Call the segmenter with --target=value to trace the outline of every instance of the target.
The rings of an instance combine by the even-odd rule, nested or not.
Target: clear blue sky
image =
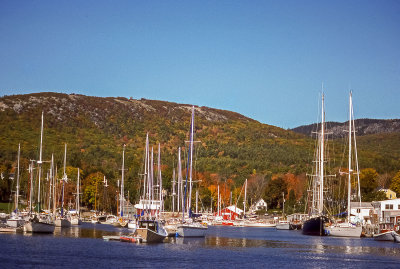
[[[327,120],[346,121],[349,86],[354,90],[355,118],[400,118],[400,1],[234,1],[28,1],[11,1],[1,0],[0,5],[0,95],[50,91],[100,96],[119,96],[172,101],[235,111],[264,123],[286,128],[316,122],[321,83],[325,85]]]

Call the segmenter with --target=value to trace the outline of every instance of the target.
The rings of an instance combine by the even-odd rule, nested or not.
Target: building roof
[[[372,202],[361,202],[361,207],[359,202],[351,202],[351,204],[350,204],[352,208],[360,208],[358,207],[367,208],[373,208],[372,204],[370,203]]]
[[[388,191],[394,192],[394,191],[390,189],[381,188],[379,189],[377,190],[379,191],[389,192]]]
[[[233,205],[226,208],[228,209],[233,212],[234,212],[239,215],[243,213],[243,209],[242,211],[241,209],[236,207],[236,206]]]

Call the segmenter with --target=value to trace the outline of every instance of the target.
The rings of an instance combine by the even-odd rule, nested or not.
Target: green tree
[[[369,193],[368,193],[363,196],[362,195],[362,200],[366,202],[379,201],[386,200],[387,198],[385,192],[381,191],[373,191]]]
[[[275,179],[270,181],[265,189],[264,196],[264,200],[267,202],[268,208],[277,208],[279,204],[280,206],[282,203],[282,193],[287,193],[287,185],[285,181],[281,178],[280,178]]]
[[[91,174],[90,174],[85,178],[84,183],[83,199],[87,206],[91,208],[96,208],[96,210],[100,202],[101,197],[100,193],[102,185],[101,184],[103,180],[104,174],[100,172],[96,172]]]
[[[295,208],[294,208],[296,203],[296,199],[294,189],[291,189],[289,193],[289,196],[287,202],[285,204],[285,210],[286,214],[291,214],[293,213]]]
[[[375,195],[373,194],[378,186],[378,184],[377,180],[379,175],[378,174],[376,170],[372,168],[368,168],[361,170],[360,177],[360,188],[363,202],[364,201],[366,201],[370,199]]]
[[[394,176],[390,185],[390,189],[394,191],[395,193],[396,191],[397,196],[400,196],[400,171],[398,171],[395,176]]]

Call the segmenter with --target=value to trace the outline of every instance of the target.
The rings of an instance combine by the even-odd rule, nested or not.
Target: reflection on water
[[[174,237],[165,239],[164,244],[132,244],[120,242],[106,242],[101,239],[103,235],[129,235],[133,231],[126,228],[117,228],[111,225],[84,223],[82,225],[65,228],[56,228],[54,234],[33,234],[25,233],[21,234],[5,235],[0,234],[0,260],[13,264],[21,260],[21,254],[25,255],[24,264],[32,265],[32,260],[37,261],[41,266],[43,257],[52,262],[59,260],[61,255],[65,261],[70,261],[72,257],[81,263],[78,267],[83,267],[85,262],[99,265],[99,267],[111,267],[110,261],[117,267],[125,267],[131,265],[126,263],[130,258],[135,257],[134,262],[142,261],[137,267],[159,267],[165,264],[169,267],[191,267],[199,262],[212,262],[214,267],[244,267],[251,261],[251,267],[262,267],[269,263],[272,267],[362,267],[370,267],[376,263],[385,267],[396,267],[400,262],[400,244],[375,241],[371,238],[353,239],[344,238],[303,236],[300,231],[280,231],[268,228],[224,227],[209,227],[206,238],[188,238]],[[115,258],[125,254],[123,259]],[[228,266],[227,259],[232,263]],[[159,266],[153,266],[156,261]],[[157,259],[153,256],[157,252]]]
[[[84,223],[81,225],[77,225],[66,228],[56,227],[54,232],[54,236],[59,237],[63,237],[86,238],[102,238],[103,236],[114,235],[127,235],[132,232],[126,228],[117,228],[111,225],[103,224]]]

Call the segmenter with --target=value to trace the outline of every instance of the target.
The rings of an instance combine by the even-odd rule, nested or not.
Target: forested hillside
[[[45,160],[50,160],[53,153],[60,173],[63,162],[64,142],[68,147],[67,158],[68,174],[70,181],[67,193],[72,200],[77,169],[80,167],[83,180],[84,203],[92,208],[95,195],[99,204],[107,200],[113,201],[117,187],[117,180],[121,178],[122,148],[126,145],[125,165],[127,169],[125,186],[132,203],[139,198],[139,193],[146,134],[148,132],[155,155],[160,142],[163,182],[164,187],[168,192],[171,187],[172,170],[177,167],[177,155],[178,147],[183,147],[184,157],[186,153],[185,142],[188,138],[191,105],[143,99],[138,100],[119,97],[100,98],[73,94],[48,93],[6,96],[0,98],[0,168],[2,175],[0,190],[0,199],[7,202],[13,185],[12,175],[15,171],[18,143],[21,143],[22,196],[26,198],[28,186],[28,165],[30,160],[37,160],[39,153],[41,112],[44,112],[44,141],[43,154]],[[284,179],[286,195],[292,188],[295,192],[296,199],[300,199],[304,192],[306,182],[305,173],[309,172],[312,162],[314,140],[308,136],[261,123],[234,112],[195,106],[195,138],[196,142],[195,161],[195,178],[200,180],[200,193],[204,204],[209,204],[211,195],[216,197],[216,186],[220,184],[226,203],[231,191],[236,198],[245,179],[249,178],[249,197],[253,200],[266,195],[266,186],[276,179]],[[400,169],[400,136],[396,134],[380,134],[375,136],[366,136],[359,139],[360,166],[374,168],[381,174],[385,174],[391,177]],[[343,149],[341,141],[334,141],[331,157],[334,165],[339,167]],[[93,187],[101,183],[104,175],[112,185],[105,195]],[[279,196],[274,201],[278,204]]]

